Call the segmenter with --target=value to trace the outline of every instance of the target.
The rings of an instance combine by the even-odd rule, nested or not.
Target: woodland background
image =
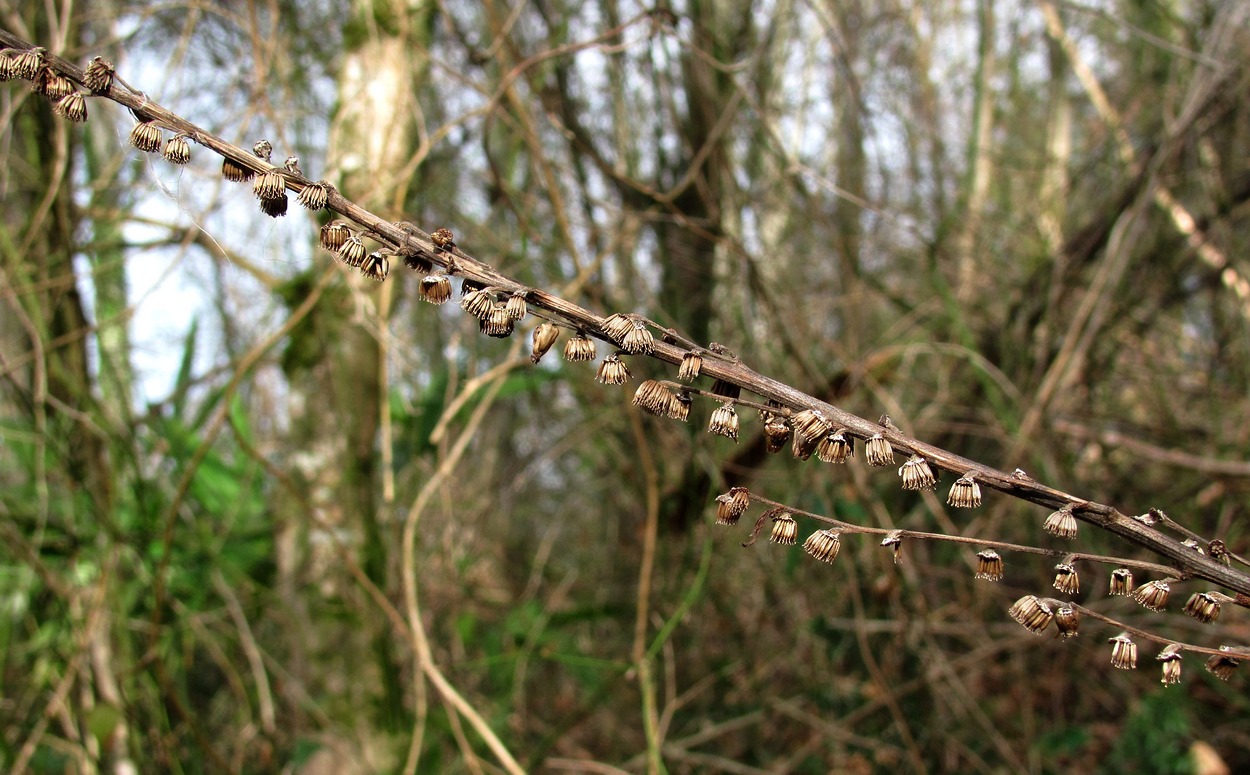
[[[894,472],[766,456],[755,417],[744,412],[741,444],[705,434],[706,404],[684,426],[638,413],[625,389],[594,384],[593,368],[551,356],[533,368],[523,339],[485,339],[467,314],[416,302],[415,277],[401,269],[381,286],[345,272],[315,246],[318,220],[297,208],[277,222],[258,213],[250,191],[219,179],[219,159],[200,149],[182,169],[127,146],[131,117],[98,99],[86,128],[62,121],[20,81],[0,85],[0,355],[0,733],[0,763],[33,772],[497,772],[501,761],[469,722],[484,719],[526,770],[614,772],[1191,771],[1193,745],[1214,749],[1234,770],[1250,768],[1245,676],[1224,685],[1189,660],[1182,685],[1163,688],[1149,648],[1138,671],[1111,670],[1105,629],[1089,625],[1074,642],[1035,637],[1006,618],[1011,600],[1049,588],[1052,561],[1010,555],[1002,584],[972,580],[973,552],[950,546],[910,545],[900,566],[873,539],[849,537],[832,567],[712,524],[713,497],[732,484],[844,520],[1052,545],[1039,508],[990,493],[982,510],[953,512],[936,495],[901,492]],[[1245,554],[1250,431],[1250,69],[1250,4],[1210,0],[685,1],[653,8],[620,1],[8,2],[0,9],[0,26],[81,64],[100,54],[151,98],[245,148],[261,137],[384,218],[453,229],[461,246],[505,273],[599,311],[640,311],[700,342],[721,341],[758,370],[868,418],[887,412],[909,434],[1136,514],[1152,506]],[[1123,619],[1209,645],[1250,641],[1244,610],[1232,610],[1213,627],[1106,597],[1105,571],[1087,570],[1079,600]],[[1080,549],[1133,555],[1131,547],[1084,529]],[[674,376],[643,362],[634,379]]]

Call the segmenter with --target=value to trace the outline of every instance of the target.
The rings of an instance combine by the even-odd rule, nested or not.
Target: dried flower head
[[[823,462],[835,464],[845,464],[849,459],[854,457],[854,437],[849,435],[844,429],[838,429],[828,434],[817,442],[815,450],[816,458]]]
[[[162,143],[162,133],[159,127],[152,121],[139,121],[132,130],[129,137],[130,143],[136,148],[144,152],[155,153],[160,152]]]
[[[622,347],[627,352],[637,354],[649,354],[653,352],[655,340],[653,335],[647,325],[640,320],[636,319],[632,321],[632,327],[621,340]]]
[[[45,97],[51,101],[56,102],[72,93],[74,89],[73,83],[60,74],[45,66],[40,69],[32,83],[32,92]]]
[[[419,297],[425,302],[437,305],[445,304],[451,297],[452,293],[451,282],[447,275],[442,273],[427,274],[420,282],[418,288]]]
[[[1076,537],[1078,530],[1078,524],[1071,505],[1065,505],[1048,516],[1044,523],[1043,528],[1046,532],[1063,539],[1072,539]]]
[[[971,473],[966,473],[954,482],[948,494],[948,504],[954,507],[965,508],[979,507],[982,501],[980,487]]]
[[[716,523],[720,525],[735,525],[751,503],[747,487],[731,487],[727,493],[716,496],[717,508]]]
[[[889,546],[892,550],[894,564],[901,563],[903,534],[902,530],[891,530],[880,543],[881,546]]]
[[[765,420],[763,428],[767,453],[775,454],[781,452],[790,440],[792,433],[790,425],[787,419],[779,415],[771,415]]]
[[[526,293],[523,291],[518,291],[511,294],[508,298],[505,307],[508,314],[511,320],[516,321],[522,320],[526,316],[527,312]]]
[[[1033,595],[1028,595],[1017,600],[1008,611],[1011,618],[1035,634],[1039,634],[1047,628],[1054,617],[1053,611],[1045,601]]]
[[[626,335],[630,333],[633,329],[634,323],[632,316],[621,313],[615,313],[606,317],[600,327],[608,337],[619,344],[621,344]]]
[[[243,182],[249,180],[255,176],[255,171],[227,157],[223,159],[222,168],[222,178],[231,182]]]
[[[1153,611],[1161,611],[1165,609],[1170,592],[1170,586],[1167,580],[1154,580],[1142,585],[1132,592],[1133,599],[1144,607]]]
[[[284,177],[275,170],[268,170],[256,178],[253,185],[253,192],[260,200],[276,199],[285,196],[286,186]]]
[[[431,233],[431,240],[437,249],[441,251],[448,252],[452,251],[457,247],[453,233],[448,229],[444,228],[440,228]]]
[[[737,442],[739,433],[739,419],[732,402],[725,402],[712,412],[709,422],[708,431],[713,434],[725,436]]]
[[[895,461],[892,445],[882,434],[878,433],[869,437],[865,444],[865,459],[869,466],[880,466],[893,465]]]
[[[299,165],[299,158],[293,155],[289,155],[284,162],[283,167],[289,174],[296,176],[303,177],[303,173]]]
[[[805,460],[809,458],[816,449],[818,444],[831,432],[832,426],[828,419],[820,412],[810,409],[805,409],[794,415],[791,419],[791,426],[793,430],[793,453],[795,458]]]
[[[305,186],[297,195],[297,200],[306,210],[317,211],[325,208],[328,203],[328,198],[332,187],[327,181],[322,180]]]
[[[434,272],[434,264],[422,255],[414,250],[406,248],[403,253],[403,261],[405,266],[409,269],[419,274],[424,275]]]
[[[592,362],[596,357],[596,347],[592,339],[582,332],[579,332],[567,340],[564,349],[564,358],[570,362]]]
[[[14,59],[6,54],[0,52],[0,82],[10,81],[17,78],[15,68]]]
[[[490,315],[495,305],[495,294],[486,288],[473,289],[461,296],[460,307],[475,318],[484,319]]]
[[[273,148],[272,144],[268,140],[262,139],[255,142],[252,149],[255,156],[267,162],[271,160]]]
[[[840,532],[832,529],[824,529],[811,534],[805,541],[802,548],[805,552],[821,562],[831,563],[835,560],[840,548]]]
[[[1209,542],[1207,549],[1208,555],[1220,563],[1227,565],[1231,565],[1231,558],[1224,541],[1219,539],[1215,539]]]
[[[46,49],[42,47],[34,47],[21,52],[12,61],[12,72],[15,77],[26,80],[34,80],[43,66]]]
[[[1203,623],[1214,623],[1219,616],[1222,603],[1230,602],[1234,599],[1217,591],[1193,593],[1184,606],[1184,613]]]
[[[627,365],[620,359],[618,354],[613,354],[604,358],[597,372],[596,380],[605,385],[620,385],[628,381],[631,375]]]
[[[366,258],[360,269],[361,273],[367,278],[380,282],[385,280],[389,272],[389,261],[387,255],[379,251],[376,251],[369,254]]]
[[[671,419],[683,422],[688,421],[692,400],[690,396],[683,391],[676,395],[667,416]]]
[[[794,546],[797,542],[798,523],[787,513],[783,512],[773,518],[773,523],[770,535],[770,542],[787,546]]]
[[[1121,567],[1111,572],[1108,595],[1111,596],[1127,596],[1133,591],[1133,577],[1130,569]]]
[[[1108,640],[1112,645],[1111,664],[1118,669],[1137,669],[1137,645],[1132,640],[1126,631]]]
[[[1054,588],[1067,595],[1075,595],[1079,593],[1079,576],[1074,565],[1067,561],[1054,566],[1056,573],[1053,583]]]
[[[1230,654],[1211,655],[1205,662],[1205,668],[1219,679],[1223,681],[1229,681],[1236,669],[1240,665],[1240,660]],[[1221,646],[1220,651],[1228,651],[1228,646]]]
[[[927,460],[918,454],[914,454],[897,470],[902,482],[902,489],[913,491],[935,489],[937,480]]]
[[[1072,605],[1064,603],[1059,603],[1055,609],[1055,616],[1054,620],[1060,637],[1065,639],[1075,637],[1079,634],[1079,615]]]
[[[557,340],[559,335],[559,328],[551,322],[544,321],[533,330],[531,337],[532,346],[530,359],[533,364],[538,364],[543,356],[548,352]]]
[[[288,207],[288,198],[284,195],[279,198],[260,200],[259,205],[262,212],[271,217],[282,217],[287,213]]]
[[[643,380],[636,390],[632,403],[644,411],[654,415],[668,417],[672,412],[672,404],[676,401],[676,397],[667,387],[655,380]]]
[[[99,56],[95,56],[87,66],[84,73],[83,84],[89,90],[96,93],[106,93],[111,87],[114,79],[115,71],[113,64]]]
[[[1179,683],[1181,679],[1181,670],[1182,648],[1179,644],[1173,643],[1164,648],[1156,657],[1162,664],[1162,676],[1161,681],[1165,686]]]
[[[346,222],[341,220],[336,220],[321,226],[319,242],[322,248],[335,253],[339,250],[352,234]]]
[[[362,266],[366,257],[367,253],[365,246],[359,236],[351,234],[344,242],[337,252],[336,257],[342,262],[352,268],[358,268]],[[262,200],[262,205],[266,200]]]
[[[494,338],[507,338],[513,333],[514,321],[508,312],[507,305],[503,303],[496,303],[487,317],[479,320],[479,328],[480,332]]]
[[[166,161],[176,165],[184,165],[190,162],[190,145],[185,135],[179,134],[170,138],[165,145],[162,154]]]
[[[65,96],[58,101],[54,109],[55,113],[72,122],[82,123],[87,121],[88,113],[84,93],[76,91]]]
[[[680,381],[691,382],[699,376],[702,365],[702,357],[697,351],[689,351],[684,354],[679,367],[678,377]]]
[[[1000,581],[1004,575],[1004,562],[999,554],[991,549],[985,549],[977,554],[978,563],[974,578],[992,581]]]

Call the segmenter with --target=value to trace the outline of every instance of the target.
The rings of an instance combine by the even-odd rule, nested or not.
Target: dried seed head
[[[713,434],[725,436],[737,442],[739,433],[739,419],[732,403],[727,401],[713,411],[709,421],[708,431]]]
[[[45,66],[39,70],[32,84],[31,91],[45,97],[51,101],[56,102],[72,93],[74,89],[73,83],[50,68]]]
[[[1222,681],[1228,681],[1231,677],[1240,663],[1239,659],[1231,655],[1220,654],[1216,655],[1212,655],[1205,661],[1205,668]],[[1221,651],[1229,650],[1227,646],[1220,646]]]
[[[255,156],[269,162],[271,159],[273,148],[272,144],[268,140],[262,139],[255,142],[252,149]]]
[[[792,434],[791,428],[787,419],[778,415],[770,415],[764,424],[764,433],[767,452],[774,454],[781,452],[789,441]]]
[[[6,54],[0,53],[0,82],[12,80],[17,77],[15,70],[14,59]]]
[[[897,564],[901,561],[902,553],[902,546],[903,534],[901,530],[891,530],[881,542],[880,546],[889,546],[892,550],[894,563]]]
[[[460,307],[475,318],[483,319],[489,316],[495,305],[494,293],[485,288],[469,290],[461,298]]]
[[[161,150],[162,140],[162,132],[156,124],[150,121],[139,121],[134,127],[129,135],[130,143],[136,148],[147,153],[157,153]]]
[[[254,194],[261,200],[277,199],[285,196],[286,186],[284,177],[275,170],[268,170],[256,178],[253,185]]]
[[[865,459],[869,466],[885,466],[894,464],[894,454],[890,442],[882,435],[878,433],[870,437],[865,444]]]
[[[303,177],[302,171],[299,165],[299,157],[292,155],[287,157],[283,165],[285,170],[292,175],[296,175]]]
[[[1054,588],[1067,595],[1075,595],[1079,593],[1079,576],[1074,566],[1068,562],[1064,562],[1054,566],[1056,574],[1053,584]]]
[[[259,204],[262,212],[271,217],[282,217],[287,213],[288,207],[288,198],[284,195],[275,199],[268,199],[260,200]]]
[[[223,159],[222,170],[222,178],[231,182],[243,182],[249,180],[255,176],[255,171],[234,161],[228,157]]]
[[[717,507],[716,524],[734,526],[749,506],[750,502],[749,493],[746,487],[731,487],[727,493],[716,496]]]
[[[342,262],[352,268],[358,268],[362,266],[366,257],[367,253],[365,246],[359,236],[351,234],[344,242],[337,252],[336,257]],[[262,204],[266,201],[270,200],[262,200]]]
[[[92,92],[101,93],[107,92],[111,88],[115,73],[114,65],[100,56],[95,56],[84,71],[83,85]]]
[[[630,315],[619,313],[615,313],[605,318],[600,327],[608,337],[619,344],[623,344],[624,339],[633,329],[634,321]]]
[[[1004,575],[1004,562],[999,554],[990,548],[977,553],[978,563],[974,578],[992,581],[1000,581]]]
[[[527,314],[527,305],[524,291],[519,291],[511,294],[506,303],[506,311],[510,318],[514,321],[522,320]]]
[[[1209,556],[1221,563],[1227,565],[1231,565],[1231,558],[1224,541],[1219,539],[1215,539],[1210,541],[1207,548],[1207,552]]]
[[[451,297],[452,293],[451,282],[446,274],[437,273],[424,276],[418,286],[419,297],[426,302],[437,305],[445,304]]]
[[[846,463],[848,459],[854,457],[854,437],[848,435],[845,430],[839,429],[823,437],[817,444],[815,451],[817,459],[827,463],[840,464]]]
[[[362,274],[367,278],[380,282],[387,278],[389,271],[389,261],[387,256],[383,252],[375,251],[368,255],[360,269]]]
[[[667,416],[671,419],[683,422],[687,422],[689,417],[690,408],[692,404],[692,400],[690,396],[683,391],[675,396],[674,401],[670,406],[670,410]]]
[[[12,72],[15,77],[26,80],[34,80],[43,66],[46,49],[42,47],[35,47],[18,53],[12,63]]]
[[[1129,568],[1118,568],[1111,573],[1108,592],[1109,596],[1127,596],[1133,591],[1133,577]]]
[[[1065,639],[1075,637],[1079,634],[1079,615],[1071,605],[1062,603],[1055,608],[1055,623],[1060,636]]]
[[[72,122],[81,123],[87,121],[88,115],[84,93],[75,91],[67,95],[58,101],[54,109],[55,113]]]
[[[702,358],[700,354],[694,351],[688,351],[683,356],[679,369],[678,377],[680,381],[691,382],[699,376],[702,365]]]
[[[621,385],[628,381],[631,375],[627,366],[620,358],[618,354],[613,354],[604,358],[597,372],[596,380],[605,385]]]
[[[448,229],[444,228],[440,228],[431,233],[431,240],[436,247],[442,251],[451,251],[455,249],[456,245],[453,233]]]
[[[647,413],[659,416],[669,416],[672,412],[672,405],[676,400],[674,394],[656,380],[645,380],[638,385],[632,403]]]
[[[544,321],[533,330],[531,338],[532,346],[530,359],[533,364],[538,364],[543,356],[548,352],[557,340],[559,335],[559,328],[551,322]]]
[[[178,165],[184,165],[190,162],[190,146],[185,136],[181,135],[175,135],[168,140],[165,145],[162,154],[166,161]]]
[[[980,487],[971,473],[966,473],[953,483],[948,495],[948,504],[954,507],[963,508],[970,508],[979,507],[982,501]]]
[[[1076,537],[1078,530],[1078,524],[1071,505],[1066,505],[1050,514],[1044,522],[1043,529],[1049,533],[1063,539],[1072,539]]]
[[[621,340],[622,347],[627,352],[637,354],[650,354],[654,348],[654,336],[646,325],[640,320],[635,319],[632,323],[632,327]]]
[[[335,220],[321,227],[320,232],[320,244],[322,248],[335,253],[339,250],[352,234],[351,230],[343,220]]]
[[[579,332],[567,340],[564,349],[564,358],[570,362],[592,362],[596,357],[596,347],[593,340],[581,332]]]
[[[298,193],[297,200],[303,207],[311,211],[317,211],[326,207],[331,187],[327,181],[319,181],[307,185]]]
[[[1165,580],[1154,580],[1142,585],[1132,592],[1133,599],[1144,607],[1153,611],[1161,611],[1165,609],[1170,592],[1169,582]]]
[[[1118,669],[1137,669],[1137,646],[1126,632],[1107,640],[1112,644],[1111,664]]]
[[[791,419],[791,426],[793,430],[793,456],[797,459],[806,460],[815,452],[819,443],[828,436],[832,429],[832,425],[824,415],[816,410],[806,409],[795,414]]]
[[[508,311],[507,306],[503,303],[496,303],[493,307],[491,312],[485,319],[479,319],[479,331],[493,338],[507,338],[513,332],[514,322]]]
[[[835,560],[840,548],[840,534],[838,530],[824,529],[811,534],[805,541],[803,545],[803,550],[816,559],[822,562],[831,563]]]
[[[1167,646],[1156,657],[1162,664],[1162,676],[1161,681],[1165,686],[1179,683],[1181,679],[1181,669],[1182,649],[1180,645],[1175,643]]]
[[[910,459],[897,470],[902,481],[902,488],[906,490],[915,491],[935,489],[937,480],[926,460],[917,454],[913,454]]]
[[[783,512],[773,518],[773,523],[770,535],[770,542],[787,546],[794,546],[797,542],[798,523],[789,514]]]
[[[1213,623],[1219,616],[1222,602],[1231,602],[1233,599],[1216,591],[1194,593],[1188,600],[1184,608],[1184,613],[1203,623]]]
[[[1047,603],[1034,595],[1028,595],[1017,600],[1009,610],[1009,616],[1035,634],[1039,634],[1047,628],[1054,617],[1054,613]]]

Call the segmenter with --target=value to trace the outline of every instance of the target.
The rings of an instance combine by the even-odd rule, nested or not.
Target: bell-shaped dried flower
[[[272,144],[267,139],[262,139],[255,142],[252,149],[255,156],[268,162],[271,160],[273,148]]]
[[[54,109],[55,113],[72,122],[82,123],[87,121],[88,113],[84,92],[74,91],[59,100]]]
[[[6,82],[14,79],[18,77],[15,71],[14,58],[11,57],[4,53],[0,53],[0,82]]]
[[[150,153],[159,153],[162,145],[162,131],[153,121],[139,121],[132,130],[129,137],[130,143],[139,150]]]
[[[806,539],[802,547],[805,552],[821,562],[831,563],[835,560],[840,548],[840,531],[829,529],[823,529],[812,534]]]
[[[596,380],[605,385],[621,385],[628,381],[631,375],[627,366],[616,353],[604,358],[597,371]]]
[[[1156,659],[1162,662],[1162,674],[1161,683],[1168,685],[1180,683],[1181,677],[1182,646],[1174,643],[1167,646],[1157,655]]]
[[[227,157],[223,159],[221,175],[224,179],[231,182],[244,182],[251,179],[255,176],[255,171]]]
[[[12,61],[12,71],[15,77],[26,80],[34,80],[44,65],[44,56],[46,49],[42,47],[34,47],[21,52]]]
[[[523,291],[513,292],[508,298],[505,307],[510,318],[514,321],[522,320],[526,316],[527,312],[526,293]]]
[[[439,305],[446,303],[451,297],[452,293],[451,282],[447,275],[442,273],[435,273],[424,276],[418,286],[418,292],[420,299],[428,303]]]
[[[533,330],[531,337],[531,352],[530,359],[533,364],[538,364],[543,356],[548,352],[557,340],[559,335],[559,328],[551,322],[544,321]]]
[[[991,549],[985,549],[977,554],[978,563],[974,578],[992,581],[998,581],[1003,578],[1005,566],[1002,558],[997,552]]]
[[[789,514],[784,512],[774,517],[770,535],[770,542],[787,546],[794,546],[797,542],[798,523]]]
[[[431,233],[431,240],[437,249],[444,252],[448,252],[452,251],[457,247],[453,233],[448,229],[444,228],[440,228]]]
[[[579,332],[567,340],[564,349],[564,358],[570,362],[592,362],[596,357],[596,347],[593,340],[583,333]]]
[[[1225,565],[1231,565],[1231,558],[1224,541],[1219,539],[1213,539],[1208,544],[1207,551],[1208,555],[1217,561]]]
[[[891,548],[893,556],[893,560],[895,564],[900,564],[902,555],[903,533],[901,530],[891,530],[880,543],[881,546],[887,546]]]
[[[1223,602],[1232,602],[1232,598],[1216,591],[1194,593],[1188,600],[1184,608],[1184,613],[1203,623],[1214,623],[1219,616]]]
[[[360,269],[361,273],[367,278],[380,282],[387,278],[389,271],[389,260],[385,253],[375,251],[367,256]]]
[[[288,198],[284,195],[279,198],[260,200],[259,205],[262,212],[271,217],[282,217],[287,213],[288,207]]]
[[[637,354],[650,354],[654,348],[654,337],[649,328],[640,320],[634,319],[630,329],[621,340],[622,348],[627,352]]]
[[[729,492],[716,496],[717,508],[716,523],[720,525],[735,525],[751,503],[747,488],[735,486],[730,488]]]
[[[114,64],[96,55],[87,66],[84,73],[83,84],[89,90],[96,93],[105,93],[111,88],[115,74]]]
[[[1112,645],[1111,664],[1118,669],[1137,669],[1137,647],[1126,631],[1108,640]]]
[[[261,200],[275,199],[285,196],[286,186],[284,177],[275,170],[268,170],[256,178],[253,185],[253,193]]]
[[[406,249],[403,253],[403,261],[405,266],[409,269],[419,274],[424,275],[433,273],[434,269],[434,264],[425,257],[412,249]]]
[[[678,379],[685,382],[691,382],[699,376],[702,365],[702,355],[695,351],[689,351],[684,354],[679,367]]]
[[[1075,637],[1079,634],[1079,615],[1073,606],[1061,602],[1054,610],[1055,615],[1054,622],[1061,638],[1065,639]]]
[[[954,507],[963,508],[972,508],[979,507],[982,503],[980,486],[970,472],[962,476],[953,483],[948,495],[948,504]]]
[[[690,396],[683,391],[675,396],[667,416],[671,419],[683,422],[688,422],[692,400]]]
[[[768,453],[775,454],[781,452],[789,441],[792,434],[791,428],[787,419],[778,415],[770,415],[763,427],[766,449]]]
[[[795,447],[795,456],[804,459],[810,456],[817,443],[832,431],[832,425],[829,421],[821,412],[811,409],[805,409],[795,414],[791,419],[791,425],[794,433]],[[799,455],[800,447],[807,450],[805,454]]]
[[[739,433],[739,419],[732,402],[726,402],[713,411],[709,421],[708,431],[713,434],[724,436],[737,442]]]
[[[325,180],[306,185],[297,195],[297,201],[306,209],[312,211],[318,211],[327,207],[331,185]]]
[[[162,154],[166,161],[176,165],[184,165],[190,162],[190,145],[185,135],[180,134],[172,136],[165,144]]]
[[[1108,592],[1109,596],[1126,596],[1132,593],[1133,589],[1133,577],[1130,569],[1126,568],[1119,568],[1111,572]]]
[[[1170,586],[1167,580],[1154,580],[1142,585],[1133,591],[1131,595],[1136,602],[1148,609],[1154,611],[1163,611],[1166,607],[1170,592]]]
[[[1240,659],[1230,654],[1218,654],[1210,656],[1206,661],[1205,666],[1206,670],[1222,681],[1229,681],[1236,669],[1240,663]],[[1227,646],[1220,646],[1221,651],[1229,650]]]
[[[1074,565],[1069,562],[1064,562],[1054,566],[1056,574],[1053,583],[1053,587],[1057,590],[1067,595],[1075,595],[1079,593],[1079,576]]]
[[[494,338],[507,338],[512,334],[514,327],[514,321],[508,311],[506,304],[502,303],[496,303],[491,312],[485,319],[479,319],[479,328],[480,332]]]
[[[865,460],[869,466],[885,466],[894,464],[894,455],[891,443],[881,434],[877,433],[868,438],[865,444]]]
[[[1039,634],[1045,630],[1054,618],[1054,613],[1048,604],[1043,600],[1033,595],[1028,595],[1017,600],[1008,611],[1011,618],[1035,634]]]
[[[897,470],[902,482],[902,489],[912,491],[932,489],[936,488],[937,480],[927,460],[918,454],[914,454]]]
[[[828,434],[818,441],[815,450],[816,458],[823,462],[835,464],[843,464],[854,455],[854,437],[848,435],[845,430],[840,429]]]
[[[659,416],[669,416],[672,411],[672,404],[677,399],[670,390],[656,380],[643,380],[636,390],[632,403],[647,413]]]
[[[1045,531],[1060,538],[1067,539],[1072,539],[1076,537],[1078,530],[1078,524],[1071,505],[1065,505],[1048,516],[1043,525]]]
[[[336,220],[321,226],[319,240],[321,247],[328,251],[336,253],[353,234],[345,221]]]
[[[633,330],[635,321],[630,315],[619,313],[615,313],[606,317],[600,327],[608,337],[619,344],[623,343],[624,337]]]
[[[475,318],[483,319],[489,316],[495,305],[494,293],[485,288],[471,290],[461,296],[460,307]]]
[[[337,252],[336,257],[342,262],[352,268],[358,268],[363,265],[367,252],[365,246],[359,236],[351,234],[344,242]]]
[[[45,97],[54,103],[74,92],[74,86],[72,82],[50,68],[45,66],[39,70],[32,84],[32,92]]]

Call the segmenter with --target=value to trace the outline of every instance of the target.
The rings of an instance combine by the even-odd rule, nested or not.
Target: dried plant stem
[[[660,737],[654,678],[652,670],[653,657],[647,650],[647,633],[650,608],[649,603],[657,541],[659,510],[659,478],[652,453],[638,413],[631,413],[631,426],[644,475],[645,487],[645,514],[642,557],[640,563],[633,646],[633,660],[638,679],[642,701],[643,725],[647,743],[647,762],[649,775],[657,775],[664,770],[661,754],[662,742]]]
[[[1122,622],[1086,607],[1070,601],[1063,601],[1080,614],[1103,622],[1141,639],[1165,645],[1176,645],[1185,651],[1208,655],[1232,656],[1241,659],[1250,659],[1250,647],[1235,648],[1223,651],[1217,649],[1195,645],[1160,636]]]

